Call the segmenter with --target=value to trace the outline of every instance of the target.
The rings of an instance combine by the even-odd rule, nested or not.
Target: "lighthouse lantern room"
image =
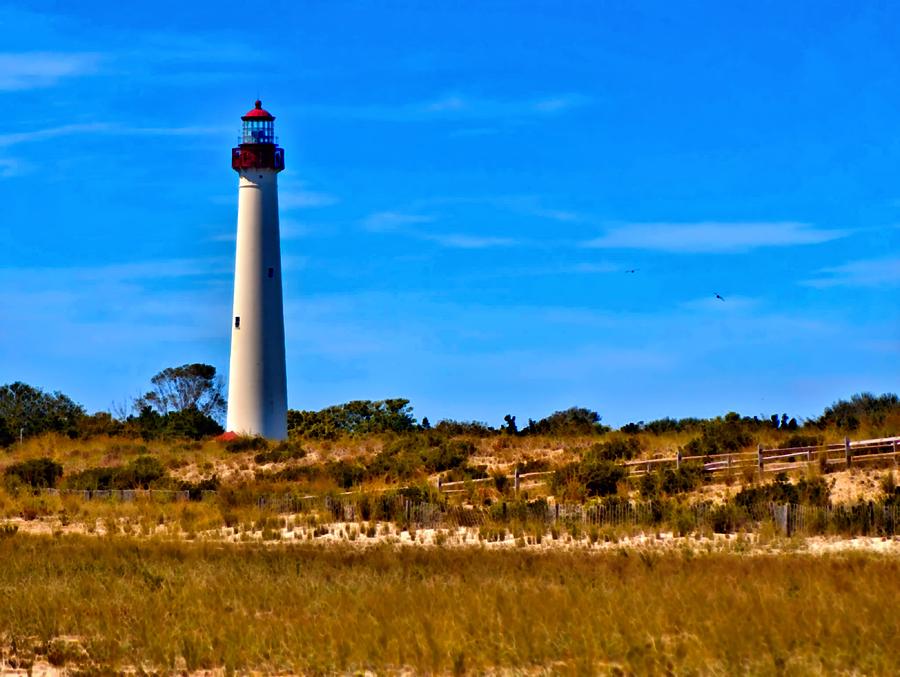
[[[242,132],[238,146],[232,149],[232,167],[236,170],[256,168],[266,168],[279,171],[284,169],[284,152],[277,144],[277,139],[274,133],[274,117],[262,107],[261,100],[256,100],[254,108],[242,117]]]

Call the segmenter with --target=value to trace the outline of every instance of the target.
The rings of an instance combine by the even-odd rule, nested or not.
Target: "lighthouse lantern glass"
[[[252,119],[243,121],[242,139],[242,143],[253,144],[275,144],[274,127],[274,122],[270,120],[257,120]]]

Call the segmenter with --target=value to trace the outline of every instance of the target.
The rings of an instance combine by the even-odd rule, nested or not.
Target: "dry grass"
[[[0,453],[0,471],[12,463],[34,458],[49,457],[63,465],[67,476],[89,467],[123,465],[143,454],[150,454],[158,458],[174,479],[193,481],[215,475],[224,482],[253,481],[255,470],[283,468],[285,463],[259,465],[253,461],[254,452],[229,453],[223,444],[210,440],[204,442],[155,440],[145,441],[121,437],[99,436],[87,439],[71,439],[62,435],[48,433],[25,441],[22,445],[14,444],[4,453]],[[469,438],[477,449],[469,464],[484,465],[491,471],[511,472],[517,463],[525,461],[546,461],[552,468],[575,460],[596,441],[627,437],[620,433],[610,433],[604,436],[542,436]],[[302,465],[319,463],[330,460],[371,459],[382,450],[388,438],[380,434],[334,440],[305,440],[302,445],[308,453],[305,459],[287,462]],[[645,450],[642,458],[672,457],[697,433],[671,433],[664,435],[642,433],[635,436]],[[759,432],[763,446],[776,446],[782,439],[777,431],[764,431]],[[827,442],[839,442],[839,436],[832,431],[825,435]],[[859,430],[853,437],[861,438],[879,431]]]
[[[900,560],[869,555],[749,557],[623,550],[599,554],[437,549],[264,547],[138,541],[130,538],[30,537],[18,535],[0,540],[0,643],[6,663],[25,667],[42,656],[71,667],[105,671],[138,667],[168,670],[224,669],[304,672],[393,671],[480,673],[494,669],[571,674],[624,671],[635,673],[832,673],[897,674],[900,664],[894,641],[900,634],[900,596],[896,591]]]

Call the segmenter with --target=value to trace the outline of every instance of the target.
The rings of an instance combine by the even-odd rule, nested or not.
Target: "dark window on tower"
[[[239,329],[240,327],[240,317],[235,315],[234,324],[235,329]]]
[[[268,278],[273,278],[274,276],[274,269],[273,267],[269,267],[267,271]]]

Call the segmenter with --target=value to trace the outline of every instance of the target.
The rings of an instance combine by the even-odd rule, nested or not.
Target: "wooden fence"
[[[758,444],[757,452],[741,452],[700,456],[683,456],[680,452],[674,457],[629,461],[624,464],[632,475],[641,475],[663,467],[680,467],[682,463],[700,463],[704,472],[719,473],[751,468],[761,475],[767,472],[779,472],[797,469],[813,464],[821,464],[828,467],[841,466],[848,468],[855,462],[869,462],[875,460],[892,460],[897,465],[900,448],[900,437],[852,441],[847,437],[843,442],[825,445],[767,449]]]
[[[764,448],[759,444],[756,452],[739,452],[723,454],[685,456],[679,451],[676,456],[628,461],[623,463],[630,476],[641,476],[667,467],[677,469],[684,463],[702,464],[702,471],[711,474],[750,471],[761,477],[766,473],[796,470],[812,464],[821,464],[827,467],[842,466],[848,468],[854,463],[863,463],[880,460],[892,460],[896,466],[900,460],[900,437],[852,441],[847,437],[843,442],[825,445],[787,448]],[[501,476],[513,483],[514,490],[518,491],[524,483],[537,484],[549,481],[555,471],[521,473],[518,469],[513,474]],[[444,482],[439,476],[438,489],[446,493],[464,492],[469,484],[498,482],[496,477]]]
[[[560,525],[571,531],[576,524],[588,527],[677,528],[686,532],[707,528],[718,533],[731,533],[742,530],[756,530],[762,522],[770,522],[781,534],[853,534],[891,536],[900,534],[900,504],[861,502],[855,504],[818,506],[781,503],[759,503],[745,506],[717,505],[707,502],[677,507],[677,514],[671,512],[671,505],[649,501],[632,501],[613,498],[585,504],[553,503],[543,500],[531,502],[498,503],[492,506],[463,506],[414,501],[393,494],[379,503],[368,497],[335,496],[295,497],[282,495],[259,498],[259,507],[274,512],[297,514],[309,513],[333,522],[369,522],[391,521],[420,528],[503,527],[514,523],[540,525],[548,529]]]
[[[186,490],[138,489],[84,489],[86,490],[45,488],[41,490],[42,495],[57,496],[68,496],[80,498],[84,500],[111,500],[125,502],[130,502],[138,500],[151,500],[159,502],[187,501],[191,499],[191,492]],[[215,492],[205,491],[201,494],[215,494]]]

